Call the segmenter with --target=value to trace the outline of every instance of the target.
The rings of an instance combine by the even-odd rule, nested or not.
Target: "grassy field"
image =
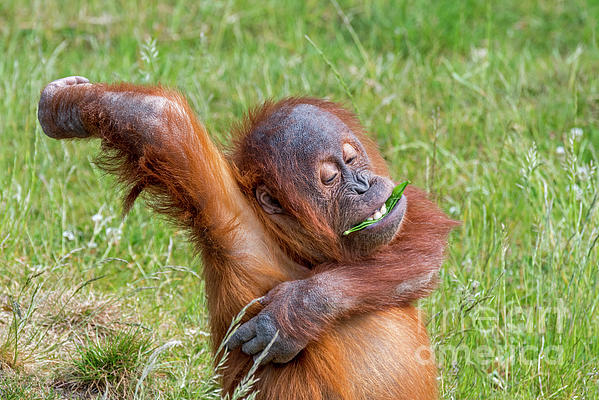
[[[267,98],[298,94],[326,97],[354,107],[390,163],[393,176],[429,190],[448,214],[464,223],[453,235],[439,290],[420,304],[427,314],[440,370],[439,387],[444,399],[599,399],[599,218],[597,193],[599,145],[599,3],[590,1],[355,1],[208,1],[4,1],[0,2],[0,399],[61,399],[86,393],[102,398],[213,399],[220,397],[212,369],[200,264],[183,234],[150,213],[140,201],[125,219],[120,218],[119,193],[112,178],[102,174],[93,162],[98,143],[55,142],[43,136],[35,116],[39,92],[46,82],[76,73],[97,81],[159,83],[184,90],[197,114],[216,137],[226,144],[230,125],[249,107]]]

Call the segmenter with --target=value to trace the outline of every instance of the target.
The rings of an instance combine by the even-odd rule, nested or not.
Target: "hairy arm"
[[[410,271],[404,265],[396,264],[397,259],[387,263],[383,258],[354,263],[321,265],[310,278],[282,284],[273,289],[265,298],[266,305],[276,304],[275,316],[285,330],[295,336],[304,336],[312,340],[316,339],[325,328],[337,320],[351,315],[379,310],[396,306],[402,306],[429,295],[437,284],[437,266],[421,266]]]
[[[261,301],[265,306],[264,310],[238,330],[229,343],[229,347],[242,346],[242,350],[248,354],[258,355],[273,338],[276,331],[280,332],[263,362],[286,362],[291,360],[310,342],[315,340],[344,318],[354,315],[404,305],[429,295],[437,285],[439,269],[442,263],[448,234],[459,223],[450,219],[427,198],[425,193],[416,188],[410,187],[405,191],[409,200],[405,220],[398,235],[388,246],[376,251],[370,258],[342,263],[328,263],[317,266],[309,278],[282,283],[270,291]]]
[[[413,301],[428,296],[436,286],[438,266],[419,266],[408,271],[409,264],[396,264],[397,257],[391,262],[387,262],[381,258],[353,263],[320,265],[309,278],[281,283],[260,300],[265,307],[257,316],[239,328],[228,344],[229,348],[240,346],[245,353],[256,357],[270,342],[278,332],[269,352],[262,361],[283,363],[291,360],[310,342],[316,340],[339,320],[352,315],[405,305]]]
[[[193,236],[214,253],[235,255],[241,261],[243,253],[252,253],[252,260],[259,259],[261,232],[260,226],[239,189],[229,163],[211,140],[204,128],[195,117],[184,98],[178,93],[158,87],[147,87],[128,84],[92,84],[84,77],[68,77],[49,83],[42,92],[37,116],[45,133],[54,139],[84,138],[98,138],[102,143],[101,166],[118,177],[128,190],[125,200],[125,210],[129,209],[138,195],[147,191],[149,204],[158,212],[169,215],[180,224],[190,229]]]

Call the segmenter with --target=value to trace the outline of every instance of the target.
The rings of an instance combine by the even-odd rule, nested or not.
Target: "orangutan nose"
[[[355,183],[353,189],[357,194],[364,194],[370,187],[368,176],[366,174],[362,174],[358,173],[355,178]]]

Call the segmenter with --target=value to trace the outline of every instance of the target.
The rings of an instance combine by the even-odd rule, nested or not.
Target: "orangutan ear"
[[[268,214],[279,214],[284,212],[282,207],[276,198],[272,196],[268,188],[263,183],[256,188],[255,193],[256,198],[258,202],[264,211]]]

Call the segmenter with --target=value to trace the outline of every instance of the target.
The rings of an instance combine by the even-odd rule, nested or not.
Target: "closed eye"
[[[320,179],[322,183],[326,185],[330,185],[334,182],[337,177],[339,173],[339,169],[334,163],[330,162],[324,162],[320,168]]]
[[[327,185],[329,185],[333,183],[336,178],[338,174],[336,172],[335,174],[325,180],[324,181],[323,183]]]
[[[343,146],[343,157],[344,161],[346,164],[350,164],[357,158],[358,154],[357,150],[349,143],[345,143]]]

